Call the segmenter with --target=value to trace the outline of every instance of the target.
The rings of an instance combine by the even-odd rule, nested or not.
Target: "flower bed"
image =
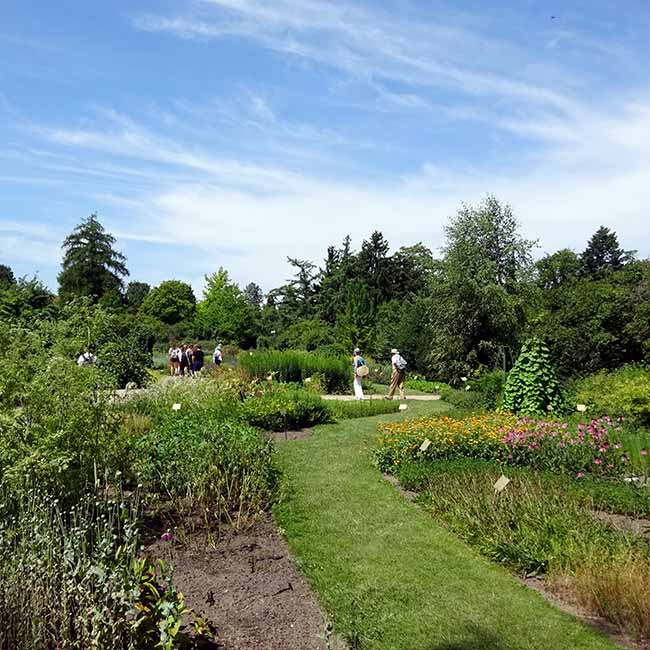
[[[474,458],[497,461],[506,464],[521,465],[559,472],[572,472],[579,478],[587,473],[597,475],[619,475],[629,459],[616,438],[620,430],[619,424],[606,416],[587,424],[570,425],[566,423],[522,418],[506,414],[486,414],[456,420],[446,416],[383,424],[379,426],[380,435],[376,456],[381,470],[388,471],[406,460],[428,460],[462,458]]]

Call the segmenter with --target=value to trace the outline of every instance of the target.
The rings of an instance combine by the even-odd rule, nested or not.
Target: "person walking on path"
[[[362,377],[368,375],[368,369],[363,358],[360,354],[360,349],[355,347],[353,359],[354,381],[353,383],[354,389],[355,400],[364,400],[364,395],[361,380]]]
[[[405,399],[405,376],[407,364],[406,360],[402,357],[397,349],[393,348],[391,351],[392,356],[391,359],[392,370],[391,381],[387,399],[392,400],[397,389],[399,388],[400,398],[399,396],[400,401]]]
[[[218,344],[215,348],[213,355],[213,361],[216,366],[220,366],[222,363],[223,359],[222,348],[221,344]]]
[[[193,357],[193,363],[192,370],[194,375],[199,374],[204,364],[204,352],[200,344],[197,344],[194,350]]]

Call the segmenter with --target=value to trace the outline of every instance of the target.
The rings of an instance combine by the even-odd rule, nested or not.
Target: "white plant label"
[[[424,442],[420,445],[419,449],[421,452],[425,452],[432,443],[431,442],[428,438],[423,441]]]
[[[495,492],[499,493],[503,491],[508,484],[510,483],[510,479],[508,478],[504,475],[502,475],[493,486],[495,491]]]
[[[177,411],[179,411],[181,408],[181,404],[179,403],[174,403],[172,406],[172,410]]]

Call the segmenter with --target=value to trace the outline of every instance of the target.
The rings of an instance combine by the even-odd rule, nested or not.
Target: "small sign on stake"
[[[401,404],[400,406],[399,404],[398,410],[404,412],[402,411],[406,411],[408,409],[408,405],[406,404]]]
[[[499,493],[503,491],[508,484],[510,483],[510,479],[505,476],[506,475],[501,475],[501,476],[496,482],[493,487],[495,492],[495,493]]]
[[[174,403],[172,406],[172,410],[177,411],[179,411],[181,408],[181,404],[179,403]]]
[[[431,442],[428,438],[423,441],[424,442],[420,445],[419,449],[421,452],[425,452],[432,443]]]

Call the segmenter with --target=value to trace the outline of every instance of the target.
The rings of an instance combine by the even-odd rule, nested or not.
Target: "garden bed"
[[[175,541],[157,541],[146,550],[155,557],[172,561],[174,568],[174,581],[178,589],[184,594],[187,605],[191,607],[216,629],[216,639],[223,650],[325,650],[327,624],[316,599],[306,580],[297,570],[285,543],[278,534],[270,516],[265,515],[250,529],[242,534],[227,530],[213,546],[203,532],[191,535],[182,543]],[[330,648],[343,648],[340,644]]]

